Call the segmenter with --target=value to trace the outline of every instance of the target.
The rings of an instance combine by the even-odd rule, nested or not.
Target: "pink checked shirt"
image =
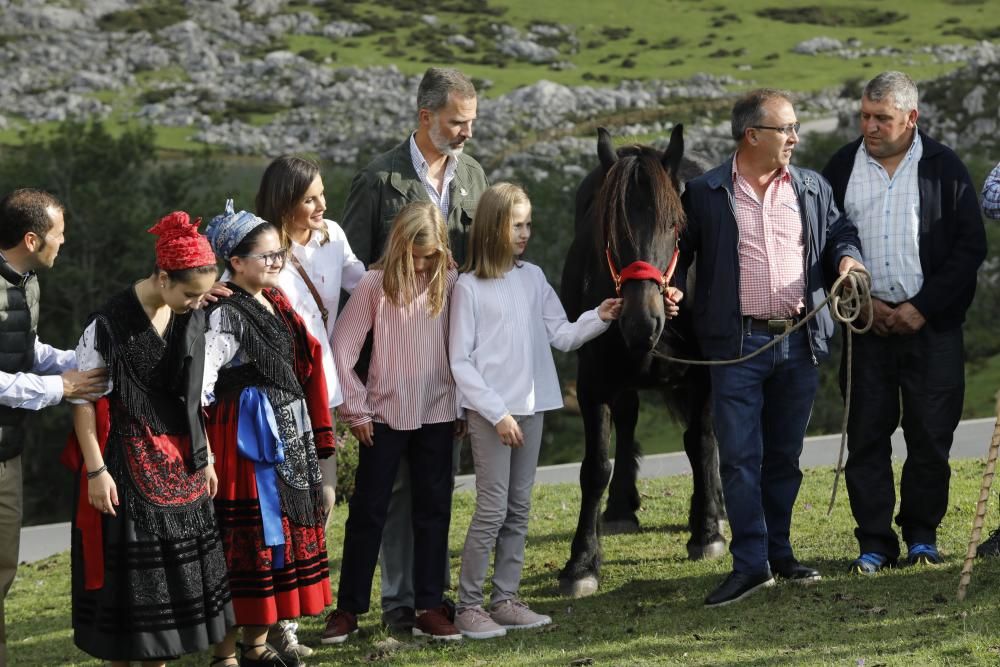
[[[752,185],[737,172],[737,158],[733,158],[733,174],[735,215],[739,233],[740,293],[742,315],[762,319],[791,317],[803,310],[805,290],[803,228],[798,202],[787,167],[769,184],[762,201],[758,200]]]

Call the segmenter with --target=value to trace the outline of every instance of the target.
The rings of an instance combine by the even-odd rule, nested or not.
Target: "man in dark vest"
[[[64,240],[64,218],[62,205],[51,194],[31,189],[19,189],[0,200],[0,590],[0,665],[6,665],[6,636],[3,612],[3,602],[15,576],[18,559],[22,503],[21,455],[23,444],[21,427],[28,410],[38,410],[58,403],[64,398],[83,398],[93,400],[103,391],[106,383],[106,369],[76,372],[75,352],[56,349],[40,342],[36,335],[38,319],[39,289],[35,271],[52,266]]]

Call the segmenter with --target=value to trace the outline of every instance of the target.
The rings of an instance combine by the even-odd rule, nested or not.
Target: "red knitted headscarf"
[[[162,218],[148,232],[159,236],[155,246],[158,267],[163,270],[180,270],[216,264],[216,258],[207,238],[196,230],[202,219],[197,219],[191,224],[188,213],[181,211],[176,211]]]

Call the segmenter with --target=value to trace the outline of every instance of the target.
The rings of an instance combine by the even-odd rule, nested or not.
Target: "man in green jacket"
[[[400,209],[412,201],[430,201],[438,205],[448,224],[451,250],[459,265],[464,261],[468,230],[480,195],[488,186],[483,169],[477,161],[463,152],[466,141],[472,137],[472,126],[476,119],[477,101],[475,88],[467,77],[455,69],[429,68],[421,81],[417,95],[418,126],[415,132],[391,150],[377,157],[357,174],[352,183],[341,220],[353,252],[368,265],[380,257],[393,220]]]
[[[402,207],[413,201],[430,201],[439,207],[448,224],[450,248],[456,262],[462,265],[466,254],[467,237],[478,199],[488,186],[483,169],[476,160],[464,154],[465,144],[472,136],[477,110],[476,91],[471,81],[457,69],[431,67],[427,70],[419,85],[417,93],[417,129],[397,146],[376,158],[356,175],[352,183],[341,220],[352,250],[367,265],[381,257],[394,218]],[[409,470],[403,460],[394,486],[382,540],[382,623],[393,631],[410,633],[414,623],[413,561]],[[346,639],[329,627],[323,638],[323,643],[338,643]],[[459,444],[456,440],[456,463]]]

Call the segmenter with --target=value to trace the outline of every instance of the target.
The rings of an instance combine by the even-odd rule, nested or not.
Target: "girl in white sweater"
[[[605,332],[621,310],[621,299],[609,299],[571,324],[560,301],[538,266],[520,260],[531,234],[531,205],[524,190],[512,184],[500,183],[488,189],[479,200],[471,231],[467,260],[453,292],[449,341],[450,362],[462,408],[466,409],[476,475],[476,508],[464,545],[455,625],[467,638],[482,639],[504,635],[507,629],[533,628],[552,622],[549,617],[533,612],[517,597],[524,557],[530,501],[541,440],[543,411],[562,408],[562,395],[549,345],[568,352]],[[483,589],[491,551],[496,547],[489,612],[483,606]]]

